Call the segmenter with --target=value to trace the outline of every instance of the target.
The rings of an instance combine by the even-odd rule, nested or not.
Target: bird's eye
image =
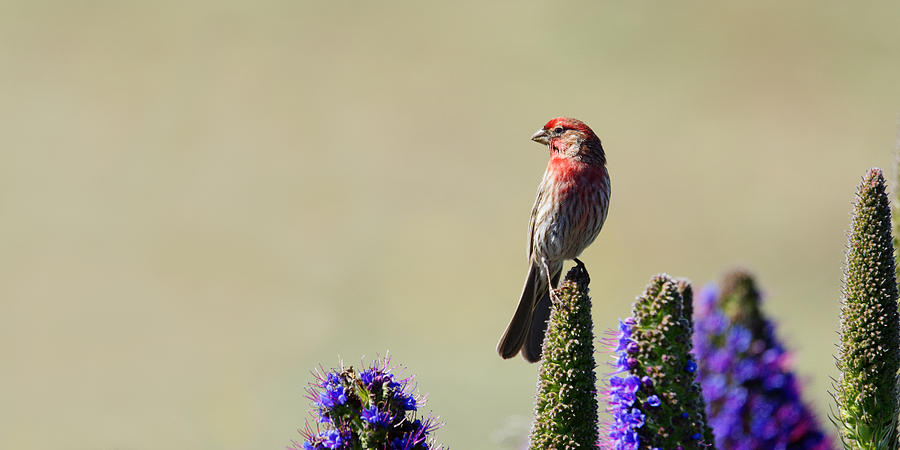
[[[561,127],[557,127],[553,129],[553,133],[556,134],[561,134],[563,132],[563,128]]]

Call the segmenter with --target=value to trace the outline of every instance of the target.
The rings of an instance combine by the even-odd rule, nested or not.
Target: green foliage
[[[596,385],[593,325],[590,312],[591,302],[588,294],[589,276],[581,263],[568,272],[564,281],[551,298],[553,303],[543,348],[543,357],[540,366],[535,418],[531,435],[530,449],[541,449],[590,448],[595,446],[598,439],[598,407],[596,395]]]
[[[712,432],[707,424],[705,407],[696,378],[697,366],[691,354],[692,323],[685,314],[684,301],[681,292],[692,293],[688,283],[682,281],[680,286],[667,275],[658,275],[652,278],[644,293],[635,302],[633,312],[635,324],[632,328],[632,339],[638,347],[627,364],[631,374],[641,378],[648,377],[638,394],[638,401],[646,401],[645,395],[657,394],[662,404],[657,407],[643,409],[647,415],[645,424],[640,430],[641,444],[647,448],[709,449],[714,443]]]
[[[898,316],[898,297],[889,203],[881,170],[876,168],[868,171],[859,187],[852,217],[844,278],[840,352],[836,363],[842,374],[836,383],[834,396],[839,410],[836,419],[840,424],[841,438],[847,448],[870,449],[898,449],[896,430],[898,403],[897,373],[900,368],[900,320]]]

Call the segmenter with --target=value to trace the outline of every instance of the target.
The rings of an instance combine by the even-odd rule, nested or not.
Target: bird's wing
[[[538,214],[538,210],[542,202],[544,194],[543,181],[542,182],[538,189],[532,210],[529,224],[528,241],[528,246],[527,255],[529,260],[531,260],[534,246],[534,236],[537,216]]]

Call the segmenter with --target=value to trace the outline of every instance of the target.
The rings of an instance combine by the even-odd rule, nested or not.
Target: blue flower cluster
[[[636,361],[630,356],[637,352],[638,346],[631,338],[631,329],[635,323],[633,318],[629,318],[623,321],[619,320],[619,332],[615,340],[616,370],[609,380],[608,401],[613,420],[608,426],[609,430],[608,436],[613,440],[615,450],[637,450],[640,446],[641,441],[638,430],[645,425],[646,415],[641,411],[659,407],[662,402],[656,394],[649,395],[643,403],[638,402],[637,393],[643,385],[646,391],[652,389],[653,385],[652,380],[647,376],[640,378],[634,375],[618,376],[636,366]]]
[[[352,367],[323,373],[315,372],[317,381],[311,384],[307,396],[314,404],[317,423],[324,424],[325,429],[312,430],[309,425],[301,433],[306,439],[301,443],[293,443],[289,450],[309,450],[359,448],[383,448],[389,450],[424,450],[436,448],[428,435],[440,427],[431,416],[423,420],[415,418],[415,413],[423,401],[412,393],[411,377],[400,379],[391,372],[389,358],[384,358],[358,373]]]
[[[798,382],[788,366],[788,355],[775,337],[773,325],[760,316],[747,321],[748,312],[744,310],[740,319],[731,320],[723,311],[718,292],[714,286],[708,286],[700,292],[695,320],[694,349],[700,367],[698,372],[710,424],[714,431],[717,448],[754,449],[828,449],[832,446],[820,429],[814,416],[801,400]]]
[[[303,442],[303,450],[312,450],[320,448],[336,449],[348,447],[351,439],[347,433],[343,433],[337,429],[330,429],[332,430],[327,430],[321,433],[317,436],[320,440],[320,445],[318,446],[312,441]]]
[[[319,393],[318,399],[315,403],[319,410],[319,421],[323,423],[330,423],[329,410],[337,406],[346,404],[347,398],[344,388],[341,382],[339,374],[333,372],[327,374],[326,377],[319,385],[325,390]]]

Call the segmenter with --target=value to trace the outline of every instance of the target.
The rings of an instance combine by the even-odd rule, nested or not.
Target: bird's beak
[[[549,145],[549,135],[544,128],[540,129],[532,135],[531,140],[539,143],[545,145]]]

